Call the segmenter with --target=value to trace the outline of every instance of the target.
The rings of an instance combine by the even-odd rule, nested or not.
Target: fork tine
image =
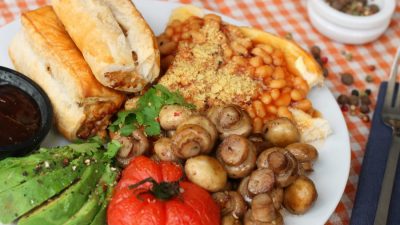
[[[397,79],[397,72],[400,59],[400,48],[399,48],[396,53],[394,61],[391,68],[389,81],[388,82],[388,87],[386,93],[384,104],[384,107],[387,108],[392,108],[392,104],[394,95],[395,87]],[[395,107],[399,106],[400,102],[400,94],[398,94],[397,97]]]

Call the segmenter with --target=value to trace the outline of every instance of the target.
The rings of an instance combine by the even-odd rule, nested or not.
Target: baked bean
[[[177,42],[171,41],[169,42],[167,42],[160,46],[159,45],[159,50],[162,56],[163,55],[168,55],[173,53],[177,47]]]
[[[285,73],[283,69],[281,68],[283,67],[275,67],[274,72],[273,70],[272,77],[275,79],[284,79],[285,77]]]
[[[248,107],[247,108],[246,110],[251,118],[255,118],[256,116],[256,114],[253,107],[252,106],[252,105]]]
[[[295,89],[291,90],[290,94],[291,98],[295,101],[299,101],[305,98],[305,92],[303,90],[299,89]]]
[[[273,88],[280,89],[286,86],[286,81],[282,79],[277,79],[279,80],[272,80],[269,85],[270,88]]]
[[[275,100],[279,98],[280,94],[280,93],[279,89],[272,89],[270,93],[273,100]]]
[[[268,65],[271,65],[273,62],[273,60],[271,56],[269,55],[265,55],[263,58],[263,62]]]
[[[186,40],[190,39],[191,36],[189,32],[187,31],[183,33],[182,32],[181,39]]]
[[[251,39],[247,38],[240,38],[236,41],[239,43],[247,49],[249,49],[253,47],[253,43],[252,43]]]
[[[174,33],[181,33],[183,28],[182,26],[176,26],[172,29],[174,29]]]
[[[226,46],[224,47],[223,45],[223,50],[224,56],[226,59],[230,59],[233,55],[234,54],[232,49],[228,46]]]
[[[256,47],[258,47],[262,49],[268,54],[272,54],[274,51],[273,47],[267,44],[257,44]]]
[[[256,101],[253,101],[253,107],[255,112],[258,117],[263,118],[266,114],[266,110],[265,112],[264,106],[262,102],[258,100],[254,100]]]
[[[306,112],[312,108],[312,104],[310,100],[306,99],[304,99],[293,103],[293,105],[294,107],[303,111]]]
[[[173,28],[169,27],[165,30],[165,35],[168,37],[172,37],[174,35],[174,31]]]
[[[272,53],[273,63],[273,64],[277,66],[281,66],[284,65],[284,57],[282,52],[278,50],[276,50]]]
[[[251,53],[256,56],[259,56],[263,58],[269,56],[265,51],[260,48],[256,48],[258,47],[254,48],[251,50]]]
[[[263,65],[263,59],[259,56],[255,56],[249,59],[249,64],[254,67],[259,67]]]
[[[279,117],[285,117],[291,120],[293,120],[293,116],[292,114],[286,106],[282,106],[278,108],[277,115]]]
[[[201,33],[197,31],[192,31],[191,34],[194,43],[202,44],[202,43],[206,42],[206,38],[205,35],[204,35]]]
[[[236,64],[243,66],[247,65],[247,61],[244,57],[240,56],[233,56],[232,59]]]
[[[256,116],[253,120],[253,132],[256,133],[261,133],[263,129],[263,120],[261,118],[257,117]]]
[[[291,99],[290,94],[286,93],[285,94],[281,94],[279,98],[274,101],[274,104],[277,106],[289,106],[291,102]]]
[[[231,44],[231,46],[232,50],[233,50],[239,54],[242,55],[246,55],[248,54],[248,50],[242,45],[239,43],[235,41],[234,40]]]
[[[267,113],[268,112],[272,114],[277,114],[277,107],[274,105],[270,104],[266,106]]]
[[[262,65],[264,66],[257,67],[255,73],[256,77],[261,78],[268,76],[271,76],[272,72],[273,74],[273,69],[272,67],[267,65]]]
[[[265,92],[261,94],[260,99],[265,105],[267,105],[271,103],[272,99],[271,95],[267,92]]]
[[[288,84],[283,88],[281,89],[281,93],[290,93],[292,89]]]

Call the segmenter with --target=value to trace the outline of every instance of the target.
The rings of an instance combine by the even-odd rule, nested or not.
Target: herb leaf
[[[159,84],[157,84],[148,90],[144,95],[140,97],[137,103],[137,108],[134,110],[122,111],[117,114],[117,119],[110,125],[108,129],[113,132],[120,131],[122,136],[128,136],[135,130],[140,127],[144,127],[145,133],[150,136],[155,136],[160,134],[161,130],[160,125],[158,121],[158,117],[161,109],[164,105],[171,105],[175,104],[184,106],[190,109],[195,109],[195,106],[186,102],[182,95],[178,92],[171,92],[165,87]]]
[[[105,157],[109,159],[113,159],[118,152],[119,149],[121,148],[122,144],[116,140],[112,140],[112,141],[108,143],[107,147],[107,151],[104,154]]]

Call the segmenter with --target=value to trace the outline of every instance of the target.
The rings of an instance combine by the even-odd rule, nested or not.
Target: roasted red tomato
[[[185,181],[179,181],[182,177],[183,173],[180,166],[171,162],[156,162],[144,156],[140,156],[131,161],[128,167],[124,169],[121,179],[116,188],[112,199],[108,207],[107,216],[108,225],[212,225],[216,225],[220,224],[220,210],[207,191],[192,183]]]

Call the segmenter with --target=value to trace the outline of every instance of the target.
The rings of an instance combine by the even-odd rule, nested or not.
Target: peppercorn
[[[359,91],[355,89],[353,89],[351,93],[351,95],[359,96]]]
[[[346,85],[348,85],[348,86],[353,84],[354,83],[354,79],[352,75],[348,73],[342,73],[341,76],[341,82]]]
[[[366,114],[370,112],[370,109],[368,105],[364,105],[364,104],[360,106],[360,112]]]
[[[359,96],[352,95],[349,97],[350,103],[350,105],[358,106],[359,104]]]
[[[361,104],[366,105],[370,105],[371,103],[371,101],[368,95],[365,95],[360,97],[361,103]]]
[[[373,82],[373,76],[369,74],[370,75],[368,75],[365,77],[365,81],[369,83]]]
[[[375,65],[369,65],[368,68],[370,71],[375,71],[376,68]]]
[[[350,100],[349,102],[349,97],[345,95],[342,94],[338,96],[337,101],[340,105],[344,105],[349,104]]]
[[[328,77],[329,75],[329,71],[325,66],[323,69],[323,75],[324,77]]]
[[[65,167],[69,165],[69,159],[67,158],[65,158],[62,163],[63,163],[64,168]]]
[[[328,59],[325,55],[324,57],[321,57],[321,60],[322,64],[327,64],[328,63]]]
[[[312,46],[310,50],[312,55],[315,57],[313,58],[320,58],[321,50],[319,46],[315,45],[313,46]]]
[[[371,96],[371,90],[370,89],[366,89],[365,92],[365,94],[369,96],[370,94]]]
[[[345,56],[346,60],[351,61],[353,60],[353,56],[352,53],[347,53]]]
[[[368,114],[362,114],[361,118],[363,122],[369,122],[370,120],[370,118]]]

